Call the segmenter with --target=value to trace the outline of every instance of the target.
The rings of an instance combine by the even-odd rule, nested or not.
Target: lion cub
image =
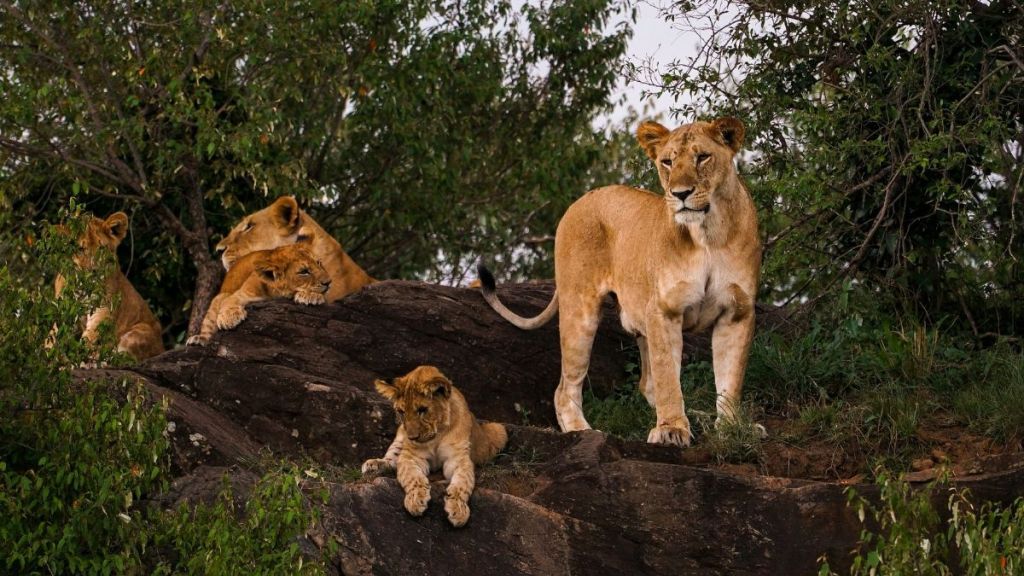
[[[277,297],[291,297],[299,304],[314,305],[323,304],[326,300],[325,296],[332,281],[321,264],[313,258],[307,243],[296,243],[271,250],[257,251],[240,258],[226,275],[218,295],[213,299],[205,316],[199,334],[189,338],[186,345],[205,345],[218,330],[233,329],[246,318],[245,306],[250,303]]]
[[[458,527],[465,525],[470,515],[468,502],[475,485],[474,465],[486,463],[505,447],[507,440],[507,430],[499,423],[479,423],[471,413],[464,397],[435,366],[420,366],[390,385],[381,380],[374,381],[377,391],[393,403],[399,424],[395,440],[384,459],[369,459],[363,466],[363,474],[397,467],[397,477],[405,492],[404,506],[409,513],[418,517],[425,513],[430,497],[428,474],[442,468],[448,484],[445,501],[445,510],[452,525]]]
[[[117,351],[127,353],[138,361],[160,354],[164,351],[161,335],[161,325],[146,302],[119,268],[116,256],[117,248],[128,232],[128,216],[122,212],[115,212],[104,219],[90,217],[78,240],[80,251],[72,258],[79,269],[91,270],[102,257],[104,252],[113,257],[112,268],[104,280],[106,304],[90,312],[84,320],[84,330],[81,337],[93,346],[99,337],[99,326],[107,320],[112,322],[117,343]],[[57,275],[54,284],[56,296],[60,297],[67,281],[63,275]]]

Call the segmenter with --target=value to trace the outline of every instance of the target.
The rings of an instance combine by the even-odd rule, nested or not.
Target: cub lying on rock
[[[397,467],[397,477],[405,492],[404,506],[409,513],[418,517],[425,513],[430,497],[428,474],[442,468],[448,484],[444,506],[449,520],[456,528],[465,525],[470,515],[468,502],[475,485],[474,465],[483,464],[492,459],[507,443],[507,433],[503,425],[496,423],[479,423],[471,413],[464,397],[435,366],[420,366],[405,376],[395,379],[392,386],[379,379],[374,383],[378,392],[393,403],[399,424],[395,440],[384,459],[367,460],[362,467],[364,475]]]
[[[246,318],[245,306],[250,303],[277,297],[291,297],[299,304],[316,305],[323,304],[326,300],[325,296],[331,284],[331,279],[321,264],[312,256],[308,242],[302,242],[268,250],[252,252],[239,259],[227,273],[218,294],[211,303],[204,318],[199,334],[189,338],[186,345],[206,345],[216,331],[234,328]]]

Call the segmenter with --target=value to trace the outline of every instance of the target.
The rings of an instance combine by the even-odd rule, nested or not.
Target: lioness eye
[[[421,415],[425,415],[428,411],[429,410],[425,407],[419,407],[417,410],[417,414]]]
[[[244,229],[244,231],[248,231],[252,229],[254,225],[251,221],[249,222],[247,222],[246,225]]]
[[[662,164],[667,167],[671,167],[672,165],[672,159],[670,158],[665,158],[661,160]]]
[[[707,160],[710,158],[710,154],[705,153],[701,153],[696,155],[696,162],[698,165],[702,164]]]

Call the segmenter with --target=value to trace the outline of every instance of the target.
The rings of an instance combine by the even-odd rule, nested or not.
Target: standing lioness
[[[563,432],[590,428],[581,409],[583,381],[587,373],[592,342],[599,323],[602,298],[610,292],[616,293],[623,327],[637,336],[642,366],[640,389],[656,411],[657,423],[647,441],[688,446],[692,437],[679,382],[684,331],[713,327],[712,345],[719,420],[733,417],[739,401],[754,325],[754,300],[762,260],[755,206],[736,172],[732,159],[743,143],[744,125],[732,117],[680,126],[672,131],[655,122],[641,123],[636,137],[657,168],[664,193],[662,197],[627,186],[611,186],[591,191],[571,205],[558,225],[555,242],[555,295],[545,311],[531,320],[512,313],[496,298],[493,275],[480,266],[484,297],[499,314],[522,329],[538,328],[560,312],[561,379],[555,394],[556,416]]]

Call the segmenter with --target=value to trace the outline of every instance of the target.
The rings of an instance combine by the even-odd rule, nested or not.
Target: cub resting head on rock
[[[226,274],[219,293],[212,301],[202,323],[200,334],[188,338],[187,345],[205,345],[218,330],[233,329],[246,318],[245,306],[250,303],[277,297],[290,297],[300,304],[313,305],[323,304],[332,281],[325,269],[312,255],[307,241],[272,249],[253,252],[239,259]]]
[[[367,460],[361,469],[365,475],[397,467],[397,478],[405,492],[404,506],[411,515],[419,517],[425,512],[430,498],[429,472],[442,469],[448,483],[444,507],[449,520],[455,528],[465,525],[470,515],[468,502],[475,485],[474,465],[485,464],[504,448],[507,441],[507,430],[499,423],[479,423],[470,411],[465,398],[435,366],[421,366],[390,384],[378,379],[375,383],[378,392],[393,403],[399,424],[395,440],[384,459]]]

